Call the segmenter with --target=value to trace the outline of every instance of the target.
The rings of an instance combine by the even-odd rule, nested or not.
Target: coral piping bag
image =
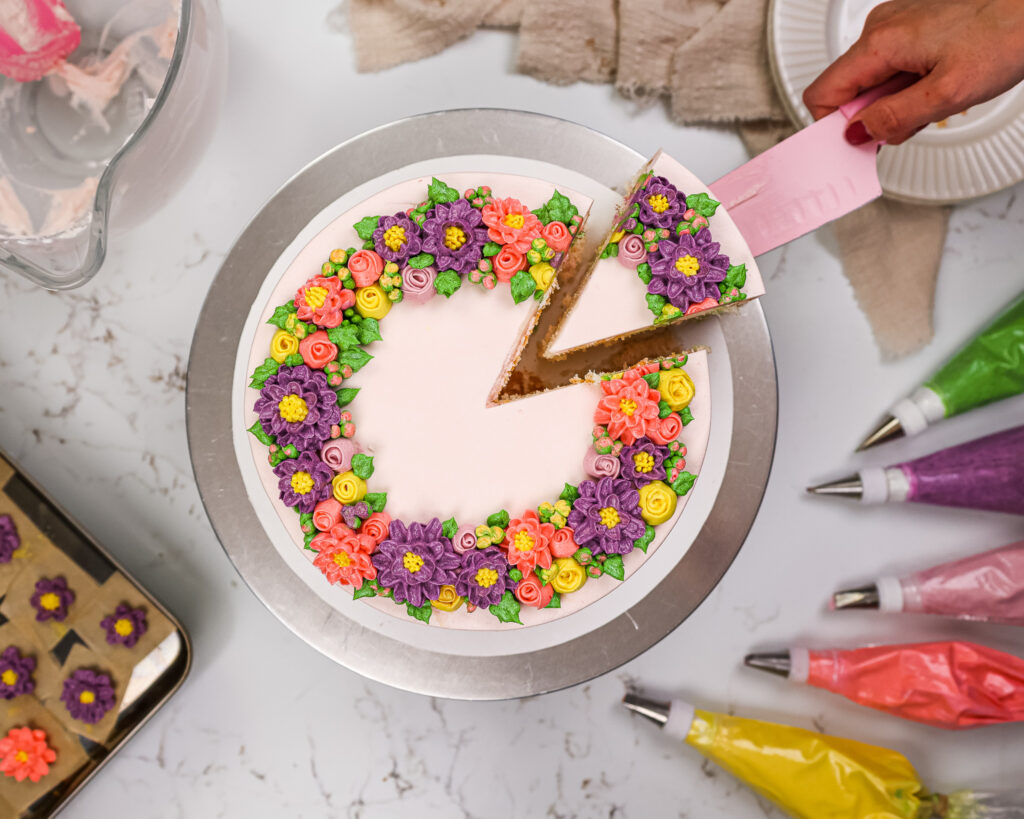
[[[854,608],[874,608],[890,612],[927,613],[969,620],[1024,626],[1024,540],[917,572],[904,577],[881,577],[871,586],[837,592],[833,597],[832,605],[835,609]]]
[[[746,664],[763,670],[766,657],[788,656],[790,662],[789,679],[837,693],[857,703],[907,719],[947,729],[962,729],[1024,720],[1024,659],[983,646],[959,641],[866,647],[850,650],[809,651],[803,648],[772,655],[749,655]]]

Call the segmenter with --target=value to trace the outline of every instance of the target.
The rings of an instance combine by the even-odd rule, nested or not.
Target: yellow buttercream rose
[[[553,280],[555,272],[555,268],[547,262],[540,262],[529,267],[529,271],[539,289],[546,290],[551,284]]]
[[[332,481],[333,496],[339,503],[346,505],[359,502],[366,495],[367,489],[366,482],[352,471],[348,471],[335,476]]]
[[[553,563],[554,574],[550,582],[553,589],[560,594],[575,592],[582,587],[587,579],[587,574],[583,567],[572,557],[557,558]]]
[[[670,486],[661,481],[653,481],[639,489],[639,503],[642,518],[651,525],[658,525],[668,520],[673,514],[676,508],[677,496]]]
[[[381,287],[375,284],[365,287],[358,288],[355,293],[355,308],[358,313],[365,318],[382,319],[391,309],[392,304],[387,295]]]
[[[673,411],[680,411],[689,405],[695,394],[695,386],[689,375],[682,368],[676,368],[665,371],[660,374],[658,389],[662,397]]]
[[[281,365],[289,356],[298,352],[299,348],[299,340],[292,334],[284,330],[278,330],[272,338],[270,346],[270,357]]]
[[[431,606],[442,611],[451,612],[456,610],[461,606],[464,601],[464,597],[457,595],[454,585],[441,585],[440,592],[437,600],[430,600]]]

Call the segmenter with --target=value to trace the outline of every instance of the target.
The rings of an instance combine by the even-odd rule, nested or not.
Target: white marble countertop
[[[1006,627],[972,626],[936,619],[824,611],[832,589],[1024,538],[1024,520],[1005,516],[925,508],[860,508],[803,496],[807,480],[834,476],[859,462],[849,453],[881,412],[1022,288],[1021,258],[1024,204],[1012,190],[955,210],[937,295],[936,340],[920,353],[895,363],[883,363],[832,252],[827,231],[764,258],[769,294],[762,300],[774,337],[781,396],[777,455],[762,510],[734,567],[693,617],[641,658],[584,686],[526,701],[480,704],[431,700],[368,683],[302,644],[257,601],[234,572],[206,520],[191,473],[185,437],[184,388],[189,342],[206,291],[234,237],[277,186],[322,151],[366,129],[412,113],[453,107],[506,106],[567,117],[610,134],[646,154],[664,145],[705,179],[714,179],[744,159],[738,138],[727,132],[674,127],[660,107],[637,111],[606,87],[552,88],[513,73],[513,36],[486,31],[433,59],[374,76],[354,75],[348,37],[329,30],[327,0],[282,5],[225,0],[231,55],[227,101],[212,145],[195,174],[162,212],[113,246],[105,267],[90,286],[55,295],[0,274],[0,446],[6,448],[183,620],[195,640],[195,668],[185,687],[69,806],[68,816],[338,816],[495,817],[777,816],[777,812],[687,748],[676,747],[617,705],[626,686],[689,698],[703,706],[810,727],[900,749],[913,759],[926,782],[938,789],[999,784],[1019,769],[1020,729],[1013,726],[955,734],[900,721],[741,667],[743,653],[795,643],[814,646],[960,637],[1021,651],[1021,635]],[[928,451],[1021,421],[1024,401],[1014,400],[947,423],[926,437],[864,458],[874,464]]]

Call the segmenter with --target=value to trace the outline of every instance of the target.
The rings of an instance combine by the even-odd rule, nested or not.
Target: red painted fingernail
[[[847,128],[844,135],[847,142],[854,146],[860,146],[872,140],[871,136],[864,125],[862,121],[858,120],[850,124]]]

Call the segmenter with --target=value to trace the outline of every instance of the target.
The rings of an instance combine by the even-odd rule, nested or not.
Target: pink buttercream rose
[[[569,247],[573,238],[567,227],[561,221],[553,221],[543,227],[541,231],[541,237],[550,248],[556,252],[565,252]]]
[[[719,306],[719,302],[714,297],[709,297],[698,303],[691,304],[689,308],[685,311],[685,315],[691,315],[697,313]]]
[[[350,471],[352,456],[363,451],[359,444],[352,438],[343,437],[329,440],[321,446],[321,460],[335,472],[340,473]]]
[[[493,264],[494,272],[498,280],[502,282],[509,282],[514,277],[516,273],[526,268],[526,258],[524,254],[510,247],[504,247],[497,255],[493,257]]]
[[[357,287],[366,287],[375,284],[383,271],[384,262],[381,256],[372,250],[362,249],[353,254],[348,260],[347,267]]]
[[[598,454],[593,447],[589,447],[587,450],[583,460],[583,468],[588,475],[594,478],[611,477],[613,478],[618,476],[620,469],[620,463],[618,458],[610,454]]]
[[[550,602],[555,591],[550,584],[546,586],[541,583],[538,577],[531,572],[520,581],[515,590],[515,596],[522,604],[540,609],[546,607]]]
[[[572,557],[579,548],[578,544],[575,542],[573,529],[569,527],[563,527],[555,532],[551,539],[550,548],[553,557],[558,558]]]
[[[342,504],[332,497],[324,500],[317,504],[313,512],[313,523],[317,530],[321,532],[327,532],[342,522]]]
[[[437,274],[436,267],[428,266],[418,269],[407,266],[402,269],[402,291],[405,301],[420,304],[424,303],[435,295],[435,282]]]
[[[530,250],[532,241],[540,236],[542,226],[538,217],[527,209],[519,200],[512,198],[494,200],[482,208],[482,220],[488,228],[488,235],[491,240],[509,247],[523,254]]]
[[[645,261],[647,257],[647,252],[644,240],[638,234],[629,234],[620,239],[617,259],[621,265],[630,269],[636,269],[637,266]]]
[[[461,526],[457,531],[452,540],[453,547],[457,553],[462,554],[471,551],[476,548],[477,538],[473,527],[465,526]]]
[[[660,445],[665,445],[678,438],[682,431],[683,425],[681,420],[677,413],[673,413],[663,418],[657,423],[648,428],[647,435],[651,440]]]
[[[318,331],[299,341],[299,352],[305,364],[312,369],[321,370],[329,363],[335,359],[338,354],[338,347],[330,341],[326,332],[322,330]]]
[[[385,512],[375,512],[368,517],[362,524],[360,532],[373,540],[375,546],[380,544],[388,535],[391,519],[390,515]]]

